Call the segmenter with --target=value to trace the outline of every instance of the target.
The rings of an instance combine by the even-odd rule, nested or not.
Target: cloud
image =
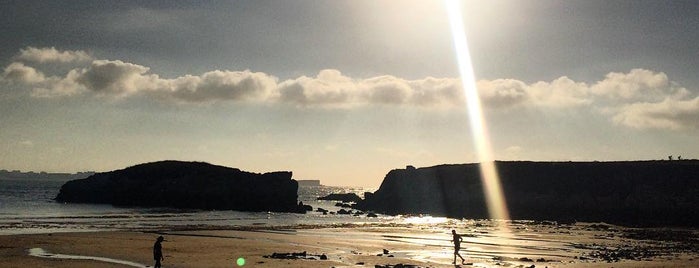
[[[43,84],[35,87],[31,96],[40,97],[51,97],[68,96],[85,92],[101,96],[129,97],[134,96],[149,96],[164,100],[173,100],[179,102],[199,102],[233,100],[253,100],[266,98],[277,85],[276,78],[263,73],[247,71],[238,72],[228,71],[216,71],[208,72],[198,76],[188,75],[172,79],[164,79],[155,74],[149,73],[151,68],[118,60],[93,60],[89,66],[71,70],[63,77],[52,77],[44,80]]]
[[[665,73],[656,73],[649,70],[639,69],[634,69],[627,73],[618,73],[614,72],[607,74],[604,80],[598,82],[589,89],[592,94],[613,99],[623,99],[627,100],[661,98],[665,96],[667,89],[670,85],[669,79]]]
[[[29,62],[45,63],[50,62],[55,62],[64,63],[75,62],[88,61],[93,58],[83,51],[60,51],[53,47],[49,48],[42,48],[28,47],[24,49],[20,49],[20,53],[17,57],[18,60]]]
[[[531,85],[527,90],[532,100],[532,105],[559,108],[578,107],[588,105],[594,101],[589,95],[589,87],[584,83],[576,82],[564,76],[557,79],[549,83],[547,82],[538,82]]]
[[[167,87],[158,89],[160,94],[180,101],[189,102],[202,102],[222,100],[233,100],[237,101],[250,100],[261,100],[266,98],[276,86],[277,78],[260,72],[252,72],[248,70],[240,72],[226,71],[220,71],[207,72],[200,76],[185,76],[170,80],[164,80],[160,81]]]
[[[68,96],[80,94],[87,91],[84,85],[79,84],[77,81],[81,74],[78,70],[72,70],[67,73],[65,77],[51,77],[44,81],[41,86],[35,87],[32,91],[31,96],[41,98],[51,98],[55,97]]]
[[[644,129],[652,128],[677,130],[691,128],[699,129],[699,96],[693,99],[680,100],[668,98],[661,102],[651,103],[635,103],[622,107],[620,112],[612,118],[615,123],[635,128]]]
[[[495,80],[482,80],[477,82],[477,86],[481,98],[485,106],[490,107],[499,107],[497,108],[516,106],[525,102],[529,97],[527,90],[528,86],[524,83],[520,81],[512,79],[497,79]]]
[[[362,79],[355,79],[345,76],[339,70],[328,69],[320,71],[316,78],[303,76],[296,79],[286,80],[278,85],[278,101],[285,103],[291,103],[299,106],[310,107],[318,106],[323,107],[349,107],[361,105],[407,105],[428,107],[432,106],[458,106],[463,104],[463,94],[460,89],[460,79],[448,78],[434,78],[430,77],[418,80],[408,80],[388,75]]]
[[[314,78],[304,76],[294,79],[285,81],[279,84],[278,89],[278,98],[280,102],[291,103],[302,106],[312,106],[316,105],[327,106],[337,105],[338,106],[347,106],[362,103],[362,94],[355,81],[336,70],[323,70]]]
[[[458,107],[464,105],[465,101],[464,92],[463,92],[460,79],[456,78],[439,78],[429,77],[421,80],[409,80],[408,83],[413,90],[409,104],[421,106],[437,106]]]
[[[20,62],[13,62],[7,66],[4,70],[2,78],[6,81],[17,83],[26,84],[35,84],[43,82],[45,78],[44,74],[37,70]]]
[[[94,60],[89,68],[83,69],[75,79],[75,81],[90,90],[102,94],[125,94],[132,93],[143,90],[155,90],[159,79],[157,75],[150,74],[146,74],[150,68],[130,63],[126,63],[118,60],[114,61],[104,60]]]
[[[364,89],[366,96],[366,101],[371,103],[392,104],[398,105],[408,103],[414,94],[413,88],[408,81],[392,76],[380,76],[360,81],[359,87]]]
[[[459,78],[441,78],[429,77],[411,80],[389,75],[364,78],[350,77],[334,69],[321,70],[315,77],[303,76],[279,82],[277,77],[262,72],[217,70],[197,75],[188,74],[170,79],[162,78],[143,65],[115,60],[92,59],[83,51],[60,51],[53,48],[38,48],[29,47],[21,50],[15,61],[6,66],[2,74],[3,81],[25,86],[31,89],[31,96],[47,98],[88,94],[104,97],[127,98],[151,98],[166,102],[185,103],[207,103],[231,101],[262,102],[288,104],[301,108],[348,109],[359,106],[377,105],[418,107],[426,109],[462,109],[465,104],[465,97]],[[577,81],[565,76],[553,80],[528,83],[514,79],[481,80],[477,82],[478,91],[486,109],[516,113],[518,109],[542,109],[549,110],[582,109],[607,116],[614,124],[641,129],[655,128],[676,129],[696,127],[699,114],[697,95],[671,81],[665,73],[642,69],[633,69],[626,73],[612,72],[599,81],[589,83]],[[63,63],[71,69],[62,74],[46,74],[41,72],[44,63]],[[45,68],[55,72],[62,68]]]

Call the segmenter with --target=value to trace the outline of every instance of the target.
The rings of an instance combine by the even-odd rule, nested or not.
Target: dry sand
[[[92,260],[59,259],[31,256],[27,253],[33,248],[40,248],[50,253],[100,257],[128,261],[153,266],[152,247],[157,236],[162,235],[167,239],[163,244],[165,259],[162,267],[237,267],[236,260],[241,257],[245,259],[244,267],[354,267],[383,265],[409,264],[424,267],[455,267],[450,264],[453,256],[450,247],[448,230],[429,230],[406,227],[357,227],[352,228],[289,229],[285,230],[223,230],[165,231],[156,233],[126,232],[66,233],[0,236],[0,267],[129,267],[124,265]],[[597,260],[574,260],[568,257],[579,253],[562,250],[562,254],[551,254],[547,262],[519,261],[518,256],[513,259],[498,261],[478,250],[488,247],[488,237],[467,237],[462,254],[473,265],[462,265],[462,267],[546,267],[699,267],[699,257],[694,254],[677,254],[669,256],[656,256],[648,260],[635,261],[625,260],[609,263]],[[305,252],[311,255],[326,255],[328,260],[294,259],[276,259],[263,257],[278,253]],[[390,254],[383,254],[383,249],[388,249]],[[561,234],[560,239],[565,240],[565,234]],[[496,248],[489,251],[497,252]],[[532,259],[538,256],[530,255]]]

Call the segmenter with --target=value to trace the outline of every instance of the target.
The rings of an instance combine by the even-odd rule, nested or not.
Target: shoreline
[[[0,267],[122,267],[126,266],[97,260],[60,259],[31,256],[28,250],[38,248],[52,254],[76,255],[118,260],[152,266],[152,246],[157,236],[164,235],[163,250],[165,257],[164,267],[237,267],[238,258],[244,258],[245,266],[266,267],[344,267],[365,266],[370,267],[401,264],[423,267],[456,267],[451,264],[453,251],[448,232],[451,227],[435,225],[367,226],[342,224],[337,226],[297,226],[293,228],[248,227],[237,230],[171,230],[149,231],[113,231],[9,235],[0,236]],[[621,234],[616,230],[605,228],[592,229],[589,225],[574,229],[549,226],[531,226],[528,230],[513,228],[511,234],[500,233],[494,226],[484,226],[474,229],[467,225],[455,227],[461,232],[467,232],[461,253],[471,265],[461,265],[464,267],[572,267],[699,267],[699,254],[696,250],[680,252],[684,244],[674,242],[624,238],[620,235],[609,237],[612,233]],[[632,245],[642,257],[608,262],[605,258],[625,251],[624,244]],[[308,258],[272,258],[275,254],[298,253],[306,252]],[[620,248],[605,255],[605,250]],[[319,259],[323,254],[328,260]]]

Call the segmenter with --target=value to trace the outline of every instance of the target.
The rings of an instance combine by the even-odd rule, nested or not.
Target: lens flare
[[[475,77],[472,64],[462,17],[460,0],[446,0],[446,5],[461,79],[463,91],[464,90],[471,129],[478,160],[480,162],[481,178],[488,208],[490,218],[508,220],[509,216],[505,199],[495,165],[491,147],[483,114],[479,95],[477,90]]]

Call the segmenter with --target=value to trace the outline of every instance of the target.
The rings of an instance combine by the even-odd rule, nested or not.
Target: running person
[[[462,264],[466,263],[465,262],[465,259],[461,256],[459,252],[461,243],[463,240],[462,236],[459,234],[457,234],[455,230],[452,230],[452,234],[453,238],[452,241],[454,244],[454,259],[452,263],[452,264],[456,264],[456,259],[457,255],[462,260]]]

